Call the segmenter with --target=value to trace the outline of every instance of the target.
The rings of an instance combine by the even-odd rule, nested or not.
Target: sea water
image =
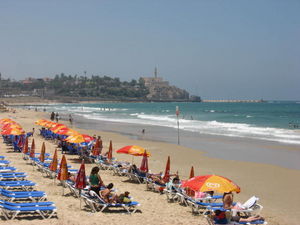
[[[49,112],[53,111],[64,114],[71,114],[94,120],[112,122],[159,126],[173,128],[178,128],[179,121],[179,129],[200,134],[247,138],[272,141],[295,145],[300,145],[300,102],[290,101],[268,101],[270,102],[252,103],[201,103],[197,102],[179,103],[174,102],[160,103],[98,103],[76,104],[59,104],[32,106],[28,108],[36,108],[45,109]],[[180,112],[177,118],[175,111],[177,105]]]

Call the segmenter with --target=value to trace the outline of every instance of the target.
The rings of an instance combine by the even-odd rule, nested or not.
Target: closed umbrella
[[[27,154],[28,152],[28,137],[26,137],[24,145],[22,151],[23,149],[23,154]]]
[[[94,156],[98,156],[102,153],[101,152],[100,146],[102,146],[102,140],[97,139],[92,151],[92,155]]]
[[[62,182],[66,181],[68,178],[68,173],[67,162],[65,156],[66,155],[63,155],[60,165],[60,167],[58,173],[57,179],[61,181]],[[64,185],[62,185],[63,191],[62,190],[62,195],[64,195]]]
[[[30,158],[34,158],[35,156],[35,142],[33,138],[30,150],[30,155],[29,156]]]
[[[187,195],[192,196],[196,195],[195,194],[195,192],[189,188],[187,186],[186,191]],[[189,180],[190,179],[194,177],[194,168],[192,165],[190,172]]]
[[[55,172],[57,171],[58,160],[57,153],[57,149],[55,149],[55,152],[53,158],[49,167],[50,171]]]
[[[86,181],[85,166],[84,161],[83,159],[79,170],[80,171],[78,171],[75,183],[75,186],[78,190],[79,188],[79,195],[81,194],[81,190],[85,188],[86,186]],[[80,199],[80,209],[81,207],[81,197]]]
[[[112,142],[110,139],[110,143],[108,152],[107,159],[111,161],[112,159],[112,149],[113,151],[112,146]]]
[[[40,155],[39,158],[40,161],[43,162],[44,162],[45,158],[45,153],[46,149],[45,146],[45,142],[43,142]]]
[[[142,161],[140,168],[141,171],[148,172],[149,171],[148,166],[148,155],[146,150],[145,150]]]
[[[194,167],[192,165],[191,169],[189,179],[190,177],[190,179],[194,177]]]
[[[169,182],[170,176],[170,156],[168,156],[168,158],[165,171],[163,179],[165,183],[166,181],[166,183]]]

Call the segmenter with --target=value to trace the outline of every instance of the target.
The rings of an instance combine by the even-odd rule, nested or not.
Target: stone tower
[[[157,72],[158,74],[157,70],[157,67],[155,67],[154,73],[154,77],[157,78]]]

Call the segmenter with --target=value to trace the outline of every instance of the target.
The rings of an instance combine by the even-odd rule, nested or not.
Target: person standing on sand
[[[53,121],[55,117],[55,113],[53,112],[52,111],[50,117],[51,121]]]
[[[59,116],[58,111],[55,116],[56,118],[56,119],[57,124],[59,120]]]
[[[71,114],[69,114],[69,121],[72,126],[73,120],[73,118]]]

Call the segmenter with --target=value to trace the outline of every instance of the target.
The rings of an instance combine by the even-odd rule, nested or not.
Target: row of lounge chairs
[[[111,208],[116,209],[122,209],[129,213],[135,213],[139,208],[140,204],[136,201],[132,201],[129,203],[108,203],[94,192],[89,189],[89,184],[84,190],[80,190],[76,188],[74,182],[70,180],[66,180],[61,182],[62,186],[69,189],[72,195],[77,198],[81,198],[86,205],[93,213],[98,211],[102,212]],[[40,162],[39,157],[31,158],[30,159],[29,155],[24,156],[24,159],[30,160],[33,166],[37,166],[39,171],[43,173],[47,177],[52,178],[56,178],[58,171],[54,172],[49,170],[49,163],[52,159],[48,153],[44,163]],[[71,168],[68,164],[68,172],[75,174],[79,171]],[[87,181],[88,184],[88,178]]]
[[[3,216],[6,220],[10,220],[14,219],[18,216],[32,216],[37,214],[41,216],[43,219],[50,218],[57,213],[56,205],[52,202],[47,201],[47,196],[45,192],[41,191],[36,191],[35,188],[37,184],[29,180],[26,180],[27,174],[23,172],[16,172],[16,168],[9,165],[9,163],[4,166],[0,167],[0,209]],[[5,157],[0,156],[1,160]]]
[[[182,205],[190,207],[193,214],[205,215],[210,225],[215,223],[206,215],[212,214],[216,210],[223,210],[223,203],[217,201],[222,199],[222,195],[208,195],[204,197],[196,199],[186,193],[186,190],[182,189],[178,184],[174,185],[171,181],[165,185],[159,184],[155,182],[150,178],[144,174],[135,173],[131,171],[126,170],[122,165],[129,167],[129,164],[124,162],[117,162],[107,163],[107,161],[101,159],[95,161],[101,169],[113,171],[113,175],[126,176],[130,180],[139,184],[146,184],[146,190],[148,190],[162,193],[163,192],[166,196],[168,202],[177,202]],[[243,204],[243,210],[239,210],[238,213],[246,217],[258,215],[264,207],[257,203],[258,199],[254,196]],[[239,223],[235,222],[235,224],[267,224],[267,221],[258,220],[253,222],[243,222]]]
[[[113,172],[113,175],[124,176],[128,177],[128,179],[132,181],[140,184],[145,183],[148,191],[149,190],[157,191],[166,194],[168,202],[178,202],[182,205],[189,206],[194,214],[206,215],[207,219],[210,224],[216,224],[207,216],[216,210],[222,210],[223,202],[216,202],[220,199],[222,199],[222,195],[217,195],[204,197],[200,199],[196,199],[188,195],[185,191],[178,186],[170,185],[162,185],[155,182],[150,178],[144,174],[135,173],[124,168],[128,168],[130,164],[123,162],[116,162],[118,161],[109,162],[102,156],[98,157],[93,157],[89,160],[94,162],[98,165],[100,169],[105,170],[109,170]],[[97,206],[99,206],[101,212],[107,208],[112,207],[122,207],[130,213],[130,208],[133,208],[132,212],[135,212],[137,208],[136,207],[138,203],[132,203],[131,205],[121,204],[109,204],[105,202],[102,198],[92,191],[81,191],[77,190],[71,182],[65,182],[72,192],[76,197],[81,197],[87,205],[91,208],[93,212],[97,212]],[[250,216],[258,214],[262,209],[263,207],[257,203],[257,198],[251,206],[247,207],[246,206],[244,210],[240,210],[239,213],[243,213],[244,216]],[[266,221],[256,221],[254,222],[248,222],[248,224],[266,224]],[[242,224],[247,224],[245,223],[239,223]]]

